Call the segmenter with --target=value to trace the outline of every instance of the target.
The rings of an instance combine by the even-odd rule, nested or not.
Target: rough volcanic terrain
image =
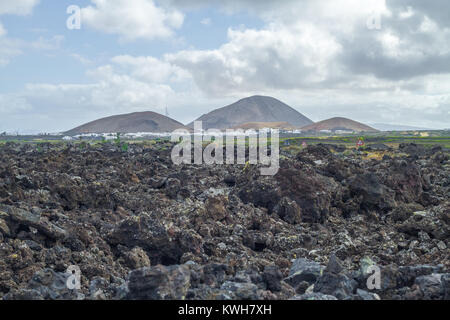
[[[152,145],[130,145],[126,150],[109,143],[96,146],[69,144],[61,146],[8,143],[0,148],[0,294],[3,299],[450,299],[449,247],[450,225],[450,170],[449,153],[438,147],[428,150],[413,144],[401,145],[399,150],[384,151],[381,158],[367,159],[362,152],[329,145],[310,146],[296,155],[282,153],[281,168],[275,177],[263,177],[256,166],[174,166],[170,160],[170,144],[162,142]],[[81,290],[70,290],[66,285],[70,265],[78,266],[81,271]],[[381,288],[372,290],[366,286],[372,264],[381,268]]]

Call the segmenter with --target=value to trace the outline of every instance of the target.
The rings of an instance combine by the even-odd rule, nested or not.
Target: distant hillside
[[[430,128],[417,127],[413,126],[399,125],[386,124],[378,123],[372,123],[374,124],[369,124],[373,127],[378,130],[383,131],[406,131],[425,130],[434,130]]]
[[[337,117],[326,120],[310,125],[300,128],[304,131],[319,131],[323,130],[338,131],[338,130],[360,132],[379,132],[375,129],[366,125],[350,119]]]
[[[293,125],[288,122],[247,122],[249,123],[244,123],[236,126],[230,129],[241,129],[245,130],[252,129],[258,130],[259,129],[268,128],[284,130],[292,130],[296,128]]]
[[[258,96],[253,96],[239,101],[230,105],[213,111],[198,118],[197,121],[203,121],[203,129],[208,129],[213,128],[222,130],[235,127],[245,123],[253,122],[288,122],[294,126],[301,127],[314,123],[312,121],[297,111],[286,104],[272,97]],[[187,125],[193,128],[193,122]]]
[[[114,133],[118,132],[123,133],[152,132],[171,132],[180,128],[186,128],[183,124],[163,115],[153,112],[147,111],[149,112],[140,112],[121,115],[117,115],[96,120],[83,125],[66,132],[65,134],[70,135],[93,133]]]

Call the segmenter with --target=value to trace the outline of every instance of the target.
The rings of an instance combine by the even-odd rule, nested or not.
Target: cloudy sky
[[[437,128],[450,128],[450,1],[446,0],[279,0],[54,0],[0,0],[0,131],[19,132],[55,132],[65,130],[100,117],[129,112],[150,110],[163,113],[167,104],[171,117],[186,123],[205,113],[251,95],[258,94],[274,96],[316,121],[335,116],[343,116],[367,123],[385,123]],[[75,5],[81,9],[81,29],[67,29],[67,7]]]

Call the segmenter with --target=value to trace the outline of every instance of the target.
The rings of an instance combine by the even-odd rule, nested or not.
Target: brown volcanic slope
[[[312,121],[294,109],[282,102],[272,97],[260,96],[253,96],[239,101],[230,105],[213,111],[200,117],[196,121],[203,121],[203,129],[208,129],[213,128],[223,130],[229,128],[237,127],[241,124],[252,122],[288,122],[294,126],[301,127],[314,123]],[[187,125],[193,128],[193,122]]]
[[[170,132],[180,128],[187,129],[183,124],[163,115],[153,112],[147,111],[149,112],[139,112],[121,115],[117,115],[96,120],[83,125],[66,132],[67,135],[73,135],[89,133],[114,133],[118,132],[123,133],[152,132]]]
[[[230,129],[242,129],[244,130],[253,129],[257,130],[258,129],[268,128],[286,130],[292,130],[296,128],[288,122],[247,122],[249,123],[244,123],[236,126]]]
[[[321,121],[311,125],[300,128],[304,131],[314,131],[329,130],[333,131],[340,130],[351,130],[355,132],[379,132],[375,129],[366,125],[350,119],[338,117],[332,118],[327,120]]]

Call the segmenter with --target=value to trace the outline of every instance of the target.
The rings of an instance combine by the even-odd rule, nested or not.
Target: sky
[[[0,131],[26,133],[61,132],[101,117],[139,111],[153,111],[165,114],[166,106],[171,117],[185,124],[208,112],[252,95],[267,95],[280,99],[316,122],[339,115],[366,123],[397,124],[440,129],[450,127],[450,0],[332,0],[84,0],[0,0]],[[80,29],[68,28],[67,21],[74,23],[74,11],[66,12],[71,5],[79,9]]]

